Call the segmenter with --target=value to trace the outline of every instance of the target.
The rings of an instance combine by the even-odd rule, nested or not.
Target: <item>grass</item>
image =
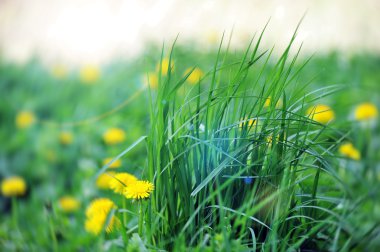
[[[0,247],[6,250],[31,250],[68,251],[78,249],[118,251],[143,251],[154,250],[181,251],[332,251],[373,250],[380,247],[377,238],[379,234],[379,143],[378,124],[369,127],[351,119],[350,114],[356,104],[369,101],[377,104],[379,94],[371,90],[377,90],[379,57],[360,55],[348,60],[339,54],[306,58],[300,56],[300,48],[293,48],[293,37],[288,46],[279,57],[274,56],[273,49],[263,48],[262,33],[255,36],[244,52],[233,52],[224,38],[217,51],[207,53],[192,51],[180,46],[163,47],[161,54],[151,52],[134,62],[118,62],[102,69],[102,76],[93,86],[83,85],[74,73],[62,79],[52,78],[42,65],[34,61],[24,66],[15,66],[4,63],[0,65],[0,87],[4,97],[0,103],[1,122],[0,137],[6,144],[0,147],[0,174],[5,177],[15,173],[26,178],[29,190],[23,198],[15,200],[11,208],[9,198],[1,197]],[[96,187],[96,179],[102,174],[114,176],[110,171],[127,172],[154,184],[155,189],[147,200],[127,200],[122,196]],[[96,197],[111,198],[119,209],[110,212],[106,222],[111,223],[113,215],[122,220],[121,228],[111,233],[103,232],[95,236],[84,231],[85,207]],[[335,121],[325,124],[310,119],[307,109],[319,103],[329,104],[335,111]],[[26,130],[16,129],[14,125],[15,113],[26,109],[34,111],[38,117],[37,123]],[[121,127],[128,135],[123,143],[110,146],[101,141],[104,131],[111,127]],[[80,200],[81,208],[72,214],[64,213],[58,202],[59,197],[67,194],[73,195]],[[341,144],[349,140],[360,150],[361,159],[357,161],[342,157],[337,150]],[[146,72],[153,71],[158,61],[158,88],[142,88]],[[197,66],[205,73],[197,83],[190,84],[188,78],[192,73],[183,74],[189,66],[194,72]],[[73,132],[75,140],[69,145],[59,144],[58,135],[63,130]],[[100,160],[107,157],[123,160],[122,168],[112,170]],[[167,67],[163,62],[169,60]]]

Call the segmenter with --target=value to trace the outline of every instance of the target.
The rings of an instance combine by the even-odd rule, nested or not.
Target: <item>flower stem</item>
[[[11,201],[12,207],[12,222],[14,229],[18,229],[18,214],[17,199],[16,197],[12,197]]]
[[[142,200],[139,200],[139,214],[140,212],[138,227],[138,233],[140,237],[141,239],[142,237],[143,221],[144,216],[143,211],[143,207]]]

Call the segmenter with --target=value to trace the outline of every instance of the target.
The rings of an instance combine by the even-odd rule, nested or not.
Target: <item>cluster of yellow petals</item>
[[[354,160],[360,160],[361,156],[360,152],[354,147],[352,143],[348,142],[347,142],[343,144],[339,147],[339,153],[344,156]]]
[[[256,118],[253,118],[249,119],[245,119],[241,120],[240,124],[239,122],[239,127],[242,128],[245,126],[251,127],[252,126],[257,126],[258,122],[258,119]]]
[[[114,176],[110,181],[109,185],[112,190],[116,193],[121,194],[123,194],[125,187],[127,187],[133,184],[137,181],[137,178],[134,176],[128,173],[118,173],[114,175]]]
[[[136,181],[136,182],[129,185],[130,186],[125,187],[123,194],[124,194],[126,198],[131,199],[144,199],[149,197],[151,192],[154,190],[154,185],[148,181]]]
[[[120,168],[122,164],[121,160],[119,159],[116,160],[109,165],[108,168]],[[103,159],[103,166],[108,164],[114,159],[112,158],[107,158]]]
[[[265,99],[264,107],[270,107],[272,103],[272,99],[273,98],[269,97]],[[283,104],[283,103],[281,99],[279,99],[276,104],[276,108],[281,108]]]
[[[85,65],[87,66],[83,66],[80,70],[80,80],[85,84],[90,85],[95,83],[100,77],[100,70],[97,66],[93,65]]]
[[[86,215],[85,228],[87,232],[97,235],[105,228],[107,233],[109,233],[118,228],[121,224],[120,220],[114,215],[110,216],[112,209],[116,209],[116,205],[110,199],[104,198],[99,198],[92,201],[86,210]]]
[[[32,124],[33,125],[36,120],[35,116],[32,112],[28,111],[21,111],[16,115],[16,119],[15,122],[17,127],[21,129],[29,128]]]
[[[160,71],[161,69],[161,74],[165,76],[166,75],[167,75],[169,70],[172,71],[174,70],[174,65],[173,61],[170,61],[169,58],[163,58],[160,65],[160,63],[157,64],[157,70]],[[169,65],[169,60],[170,62],[170,68]],[[160,70],[160,66],[161,64],[161,68]]]
[[[146,86],[148,86],[152,89],[157,89],[158,87],[159,79],[158,81],[158,76],[156,72],[149,72],[145,77],[145,81],[144,81]]]
[[[96,181],[96,185],[99,189],[103,189],[105,190],[110,189],[110,181],[112,180],[116,173],[114,172],[106,172],[108,173],[104,173],[100,174]]]
[[[73,141],[74,137],[72,133],[67,131],[62,131],[59,136],[59,140],[62,145],[70,145]]]
[[[22,177],[16,176],[12,176],[14,177],[5,178],[1,183],[1,192],[3,196],[8,197],[12,197],[23,196],[26,192],[27,186],[25,181]]]
[[[62,210],[66,213],[72,213],[78,210],[80,206],[80,202],[75,198],[71,196],[64,196],[59,199],[59,205]]]
[[[103,138],[104,142],[108,145],[112,145],[121,143],[125,140],[126,136],[126,135],[125,131],[119,128],[110,128],[103,134]]]
[[[355,108],[354,115],[356,120],[361,121],[365,121],[377,118],[378,114],[378,110],[376,106],[374,104],[370,103],[366,102],[368,103],[363,103],[359,105]]]
[[[335,114],[333,110],[328,106],[323,104],[319,104],[311,107],[307,110],[307,116],[311,119],[322,124],[326,124],[334,120],[335,118]]]

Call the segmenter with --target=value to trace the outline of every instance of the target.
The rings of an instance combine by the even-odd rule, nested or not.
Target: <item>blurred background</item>
[[[232,45],[236,48],[245,47],[250,37],[257,31],[261,30],[270,18],[270,23],[265,42],[280,48],[286,45],[301,18],[305,14],[297,39],[297,44],[304,42],[304,51],[310,53],[337,50],[349,53],[356,53],[366,51],[379,53],[380,49],[380,31],[378,27],[380,20],[380,0],[337,0],[333,1],[323,0],[274,0],[270,1],[248,0],[231,1],[221,0],[197,0],[193,1],[177,0],[165,0],[161,1],[147,0],[124,1],[120,0],[34,0],[30,1],[20,0],[0,0],[0,50],[4,58],[23,63],[35,55],[46,61],[56,61],[74,64],[92,63],[97,64],[108,62],[116,57],[132,57],[140,54],[148,44],[170,42],[179,34],[179,43],[191,43],[202,49],[207,49],[216,44],[224,30],[228,33],[234,30]]]

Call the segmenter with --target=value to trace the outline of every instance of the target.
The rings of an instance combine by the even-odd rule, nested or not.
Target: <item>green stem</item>
[[[142,200],[139,200],[139,214],[140,212],[138,227],[138,233],[140,237],[141,238],[142,238],[143,222],[144,215],[143,213],[143,209]]]
[[[125,211],[123,211],[123,224],[126,228],[127,224],[127,212]],[[127,209],[127,200],[124,196],[123,198],[123,202],[122,203],[123,209]]]
[[[12,197],[11,201],[12,207],[12,224],[14,228],[14,229],[18,230],[18,212],[17,199],[16,197]]]
[[[126,226],[125,227],[122,223],[121,225],[121,227],[122,231],[121,229],[122,236],[124,243],[125,247],[125,251],[129,250],[128,249],[128,240]],[[124,217],[124,213],[125,213],[124,211],[123,215]]]

